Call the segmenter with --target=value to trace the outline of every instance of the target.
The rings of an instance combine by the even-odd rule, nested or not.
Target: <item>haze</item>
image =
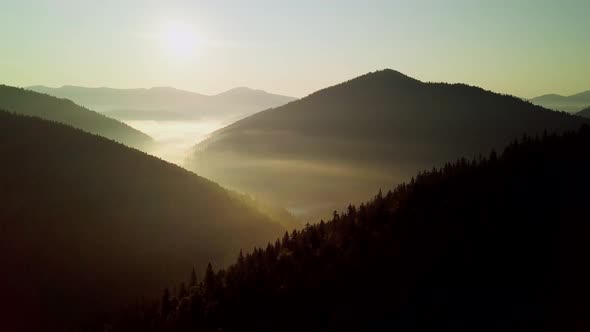
[[[590,0],[85,0],[0,0],[0,257],[1,331],[35,332],[108,332],[495,331],[590,331],[590,225],[588,215],[590,179]]]
[[[424,81],[464,82],[499,92],[529,98],[546,93],[573,94],[588,89],[590,43],[586,42],[590,24],[587,18],[590,2],[583,0],[553,1],[544,0],[502,1],[296,1],[145,1],[3,0],[0,20],[5,28],[0,31],[1,44],[0,75],[5,83],[17,86],[44,85],[58,87],[63,85],[96,86],[127,88],[169,86],[207,94],[215,94],[237,86],[247,86],[290,96],[302,97],[314,91],[380,68],[393,68]]]

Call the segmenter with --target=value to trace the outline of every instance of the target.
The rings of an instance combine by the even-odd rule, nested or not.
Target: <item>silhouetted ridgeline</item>
[[[12,87],[4,85],[0,85],[0,109],[6,110],[19,114],[34,116],[70,125],[90,133],[100,135],[136,148],[143,149],[148,148],[152,141],[151,137],[120,122],[75,104],[69,100],[56,98],[51,96],[19,88]]]
[[[584,331],[590,330],[589,283],[590,226],[588,215],[590,152],[590,127],[585,126],[578,132],[524,139],[509,145],[500,157],[493,153],[486,159],[471,160],[462,159],[438,169],[421,173],[410,181],[357,207],[349,206],[346,212],[334,215],[333,219],[287,234],[280,240],[245,255],[240,254],[236,263],[226,269],[216,271],[210,266],[201,279],[194,273],[173,291],[166,289],[159,301],[145,300],[96,325],[98,331],[336,331]]]
[[[284,230],[247,201],[209,181],[181,168],[99,136],[92,135],[67,126],[35,118],[0,112],[0,202],[0,249],[2,297],[1,324],[6,331],[69,331],[66,327],[78,325],[82,318],[134,300],[141,295],[158,294],[162,288],[183,276],[192,265],[202,272],[211,258],[219,264],[230,261],[237,251],[266,243],[267,239],[279,236]]]
[[[585,120],[567,114],[548,110],[517,98],[461,84],[424,83],[392,70],[385,70],[364,75],[349,81],[314,93],[302,99],[280,107],[261,112],[235,123],[212,134],[210,138],[197,145],[192,160],[187,164],[199,174],[225,185],[253,194],[267,200],[273,200],[284,206],[313,215],[321,211],[330,211],[344,201],[360,202],[368,198],[382,186],[397,184],[424,168],[450,161],[460,156],[474,156],[506,145],[512,139],[526,133],[530,134],[577,129]]]

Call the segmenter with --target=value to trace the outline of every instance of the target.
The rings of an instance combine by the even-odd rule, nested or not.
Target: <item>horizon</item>
[[[283,4],[257,0],[247,6],[237,1],[218,3],[175,1],[162,4],[157,1],[107,1],[98,5],[87,1],[9,1],[0,16],[7,27],[0,34],[4,41],[0,73],[6,84],[24,87],[38,85],[52,87],[65,85],[127,89],[145,87],[169,87],[211,95],[242,86],[300,98],[319,90],[378,69],[391,68],[425,82],[465,83],[496,92],[528,99],[547,94],[572,95],[589,89],[590,66],[582,55],[590,53],[590,46],[583,42],[590,25],[584,15],[590,8],[587,2],[573,0],[557,3],[549,1],[504,2],[482,5],[460,0],[442,4],[435,1],[412,2],[398,1],[345,2],[317,4],[311,1]],[[19,30],[19,39],[11,32]]]
[[[589,286],[590,225],[587,216],[590,180],[590,45],[588,41],[590,0],[283,0],[2,0],[0,19],[0,156],[0,215],[3,300],[0,321],[7,331],[172,332],[428,331],[432,330],[473,331],[590,331]]]
[[[238,86],[227,88],[218,92],[207,94],[197,91],[184,89],[173,86],[161,86],[139,87],[128,87],[124,88],[109,86],[84,86],[67,84],[55,86],[50,86],[42,84],[36,84],[25,86],[15,86],[17,87],[26,89],[33,88],[63,89],[69,87],[88,89],[101,89],[124,90],[141,90],[164,89],[168,89],[192,93],[204,96],[210,97],[219,95],[236,90],[243,89],[256,92],[262,92],[270,94],[299,99],[305,98],[315,92],[323,90],[359,77],[368,74],[385,70],[397,70],[390,68],[385,68],[369,72],[343,81],[332,85],[321,88],[306,95],[302,96],[286,95],[273,92],[275,91],[246,86]],[[569,94],[547,93],[530,97],[524,97],[512,94],[507,94],[509,95],[526,100],[542,97],[549,96],[571,97],[573,96],[590,92],[590,88]],[[505,93],[488,89],[484,87],[471,84],[464,82],[428,81],[425,81],[419,80],[424,83],[436,83],[459,84],[465,84],[471,86],[483,88],[483,89],[494,93],[505,94]],[[413,78],[410,74],[406,76]],[[401,74],[406,75],[405,73],[401,72]]]
[[[124,90],[141,90],[164,89],[168,89],[197,94],[210,97],[219,95],[236,90],[244,89],[255,92],[264,92],[269,94],[280,95],[280,96],[298,98],[298,97],[277,94],[271,91],[245,86],[238,86],[231,88],[226,89],[216,93],[210,94],[205,94],[198,91],[195,91],[183,89],[172,86],[162,86],[140,87],[121,88],[109,86],[84,86],[67,84],[58,86],[50,86],[42,84],[33,84],[35,85],[21,86],[14,86],[17,87],[27,89],[34,88],[38,88],[59,89],[71,87],[77,88],[92,89],[101,89]]]

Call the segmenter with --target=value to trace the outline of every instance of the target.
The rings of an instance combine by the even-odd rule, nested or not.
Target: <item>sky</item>
[[[18,86],[43,85],[58,87],[63,85],[106,86],[120,88],[167,86],[208,94],[215,94],[237,86],[246,86],[280,94],[302,97],[312,92],[375,70],[391,68],[424,81],[462,82],[494,91],[528,98],[547,93],[572,94],[590,89],[590,0],[489,0],[387,1],[307,0],[288,1],[274,0],[225,1],[73,0],[0,0],[0,83]]]

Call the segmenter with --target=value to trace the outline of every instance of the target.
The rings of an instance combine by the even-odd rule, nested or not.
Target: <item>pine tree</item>
[[[179,287],[179,290],[178,295],[179,299],[180,299],[184,298],[188,296],[188,291],[185,283],[183,282],[182,282]]]
[[[170,292],[168,288],[165,288],[163,292],[162,298],[161,301],[161,316],[165,318],[166,317],[167,317],[171,310],[172,309],[170,296]]]
[[[212,296],[212,294],[214,294],[216,286],[216,276],[211,263],[208,263],[204,279],[204,283],[205,291],[207,296]]]
[[[193,266],[190,278],[190,286],[191,288],[197,285],[197,277],[196,272],[194,267]]]

